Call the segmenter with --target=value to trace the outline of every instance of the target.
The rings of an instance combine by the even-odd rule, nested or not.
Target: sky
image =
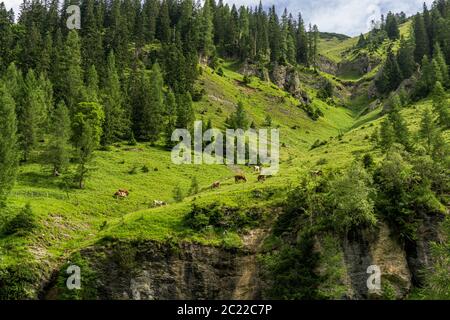
[[[298,12],[302,12],[304,19],[307,23],[317,24],[320,31],[327,32],[334,32],[354,36],[369,31],[370,27],[370,21],[374,19],[379,20],[380,14],[385,14],[389,11],[397,12],[404,11],[408,16],[420,11],[424,2],[431,6],[432,0],[263,0],[263,5],[269,6],[275,3],[280,15],[285,8],[295,16],[297,16]],[[231,4],[256,6],[260,0],[223,0]],[[23,0],[0,0],[4,2],[7,8],[13,8],[17,15],[19,5]]]

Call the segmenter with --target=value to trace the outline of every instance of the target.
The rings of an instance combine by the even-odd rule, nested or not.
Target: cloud
[[[341,33],[349,35],[357,35],[363,32],[369,31],[370,25],[370,21],[374,18],[379,19],[381,14],[385,14],[390,11],[395,12],[399,12],[404,11],[407,15],[411,15],[421,11],[424,0],[342,0],[266,0],[262,2],[265,6],[276,5],[279,15],[285,7],[296,16],[300,11],[306,22],[319,25],[318,26],[321,31]],[[235,3],[241,5],[247,5],[254,6],[258,4],[260,0],[225,0],[228,4]],[[425,0],[429,6],[434,0]]]
[[[268,6],[275,4],[280,14],[285,7],[297,17],[298,12],[302,12],[305,21],[318,25],[321,31],[334,32],[351,35],[355,35],[369,30],[370,21],[374,18],[379,19],[381,13],[385,14],[389,11],[398,12],[403,11],[408,15],[412,15],[421,10],[424,0],[327,0],[263,0],[263,5]],[[238,6],[242,5],[249,6],[255,6],[259,4],[259,0],[223,0],[230,4],[234,3]],[[13,8],[17,16],[19,7],[23,0],[0,0],[5,2],[6,8]],[[425,0],[429,6],[434,0]]]
[[[19,10],[20,5],[22,4],[23,0],[0,0],[0,4],[2,2],[4,2],[5,6],[8,10],[12,8],[14,10],[16,17],[17,17]]]

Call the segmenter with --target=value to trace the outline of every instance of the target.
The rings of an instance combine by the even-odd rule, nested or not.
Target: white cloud
[[[14,10],[16,17],[17,17],[19,10],[20,5],[22,4],[23,0],[0,0],[0,2],[4,2],[5,6],[8,10],[12,8]]]
[[[306,22],[310,22],[318,25],[321,31],[333,32],[354,35],[368,31],[371,19],[376,17],[377,21],[382,13],[385,14],[389,11],[397,12],[404,11],[408,16],[422,10],[423,0],[315,0],[266,0],[262,2],[266,6],[274,4],[277,8],[279,15],[285,7],[296,16],[300,11]],[[228,3],[235,3],[241,5],[249,5],[254,6],[258,4],[260,0],[224,0]],[[424,0],[429,6],[434,0]]]
[[[404,11],[408,16],[422,10],[421,9],[424,1],[430,6],[433,0],[263,0],[263,4],[267,6],[275,4],[280,14],[285,7],[297,17],[298,12],[302,12],[305,20],[318,25],[321,31],[334,32],[352,35],[356,35],[362,32],[368,31],[368,23],[374,13],[379,17],[379,13],[385,14],[389,11],[397,12]],[[229,4],[257,6],[260,0],[223,0]],[[23,0],[0,0],[4,2],[7,8],[13,8],[17,16],[19,7]]]

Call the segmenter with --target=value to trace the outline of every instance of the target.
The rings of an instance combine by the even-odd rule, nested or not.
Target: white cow
[[[163,201],[158,200],[154,200],[153,202],[153,206],[156,207],[161,207],[167,205],[167,203]]]

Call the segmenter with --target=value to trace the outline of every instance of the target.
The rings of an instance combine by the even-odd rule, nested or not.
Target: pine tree
[[[415,45],[415,50],[414,55],[416,63],[421,63],[424,56],[429,55],[429,41],[423,17],[418,13],[414,18],[413,25]]]
[[[7,88],[0,79],[0,123],[2,124],[0,127],[0,206],[5,205],[6,200],[15,182],[18,165],[17,135],[17,130],[15,108],[15,104],[13,99],[9,93]]]
[[[191,129],[195,118],[195,115],[193,109],[191,96],[189,92],[185,92],[187,93],[177,95],[177,113],[176,128],[185,129]]]
[[[401,144],[408,150],[410,149],[411,145],[410,140],[410,136],[407,124],[403,117],[400,113],[400,101],[397,95],[391,95],[391,101],[392,109],[389,114],[388,117],[392,125],[394,132],[395,137],[395,141]]]
[[[26,76],[24,90],[24,101],[19,110],[18,111],[18,129],[20,136],[20,144],[22,148],[24,161],[28,161],[30,154],[36,146],[37,142],[43,133],[43,130],[46,123],[46,118],[48,114],[48,111],[44,93],[41,89],[38,81],[35,76],[34,71],[30,69]]]
[[[102,28],[100,28],[95,15],[94,10],[95,0],[83,0],[81,3],[81,16],[82,20],[81,23],[82,27],[80,31],[81,33],[81,44],[82,62],[85,70],[89,69],[91,66],[100,67],[102,64],[103,57],[102,38]],[[101,67],[100,70],[104,70]]]
[[[200,14],[199,25],[200,30],[199,39],[200,39],[199,48],[201,55],[206,58],[210,57],[214,54],[215,50],[213,38],[214,38],[213,31],[213,15],[211,5],[211,0],[206,0]]]
[[[230,115],[226,122],[228,128],[234,129],[236,130],[238,129],[247,130],[249,126],[249,122],[247,114],[245,110],[244,105],[242,101],[239,101],[236,107],[236,109],[234,113]]]
[[[82,98],[83,101],[92,102],[100,102],[99,97],[99,82],[98,75],[96,69],[94,65],[91,65],[88,70],[87,72],[86,81],[86,87],[83,93],[85,95]]]
[[[393,52],[391,48],[389,48],[386,61],[383,67],[380,77],[376,79],[375,83],[378,89],[382,93],[387,93],[397,89],[401,82],[402,78],[400,68],[397,62],[397,59]]]
[[[280,50],[281,32],[278,17],[275,10],[275,6],[271,6],[273,7],[269,10],[269,23],[268,27],[269,33],[269,41],[271,56],[271,62],[278,63],[280,60],[281,54]]]
[[[431,111],[428,108],[423,111],[419,133],[420,138],[424,140],[426,144],[427,151],[430,155],[431,152],[434,135],[436,134],[436,126],[435,126]]]
[[[422,64],[421,76],[417,85],[417,90],[416,95],[419,97],[425,97],[432,91],[438,81],[442,83],[442,79],[441,70],[436,60],[434,59],[430,61],[427,56],[424,56]]]
[[[407,79],[411,77],[416,70],[417,69],[415,60],[414,59],[414,45],[410,40],[406,40],[403,36],[400,41],[400,47],[397,56],[397,60],[403,79]]]
[[[433,91],[433,108],[434,112],[438,115],[438,123],[446,129],[450,128],[450,104],[443,87],[441,83],[437,82]]]
[[[108,56],[105,81],[102,90],[102,99],[104,108],[105,116],[103,131],[102,144],[104,145],[108,145],[116,141],[124,136],[126,132],[126,128],[128,125],[124,108],[124,101],[119,78],[116,67],[114,53],[111,51]]]
[[[76,180],[80,189],[84,188],[85,179],[88,172],[88,165],[93,158],[94,152],[99,145],[102,134],[102,127],[104,119],[104,115],[103,108],[98,103],[92,102],[81,102],[76,107],[72,123],[73,131],[73,138],[76,154],[76,159],[78,166]]]
[[[387,119],[385,119],[381,124],[379,135],[379,137],[378,144],[381,149],[385,151],[389,150],[391,148],[395,141],[395,132],[391,122]]]
[[[155,63],[152,68],[152,71],[150,77],[150,89],[148,98],[149,98],[148,104],[144,105],[143,121],[145,134],[151,143],[155,143],[158,139],[162,129],[163,119],[163,103],[164,99],[163,94],[163,80],[160,68],[158,63]]]
[[[67,106],[72,113],[75,109],[78,102],[80,102],[84,95],[83,72],[81,62],[80,40],[76,31],[73,30],[69,32],[64,48],[63,73],[60,81],[62,82],[61,87],[62,92],[61,93]]]
[[[64,102],[59,102],[53,114],[50,129],[50,140],[45,153],[45,163],[52,166],[53,175],[57,176],[67,168],[70,158],[70,148],[71,128],[69,112]]]
[[[156,30],[159,8],[159,4],[158,0],[145,0],[143,6],[142,11],[143,17],[143,21],[142,21],[144,33],[144,38],[146,42],[150,42],[154,41],[156,34]]]
[[[386,18],[386,22],[385,29],[388,36],[390,40],[395,40],[400,38],[400,33],[397,20],[395,16],[392,12],[389,12]]]
[[[447,85],[448,87],[449,83],[449,77],[448,66],[445,59],[442,51],[440,45],[436,43],[433,50],[434,54],[433,57],[436,62],[438,66],[440,71],[440,75],[442,79],[442,83]],[[439,78],[438,81],[440,81]]]
[[[166,147],[171,148],[174,144],[175,143],[171,141],[172,134],[175,129],[177,118],[177,110],[176,99],[174,94],[173,91],[169,91],[166,96],[166,103],[165,101],[166,110],[165,112],[167,120],[165,127],[165,143]]]
[[[157,27],[157,35],[159,40],[163,43],[168,43],[170,39],[171,29],[171,23],[169,13],[169,7],[168,0],[163,0],[160,7],[158,20]]]

